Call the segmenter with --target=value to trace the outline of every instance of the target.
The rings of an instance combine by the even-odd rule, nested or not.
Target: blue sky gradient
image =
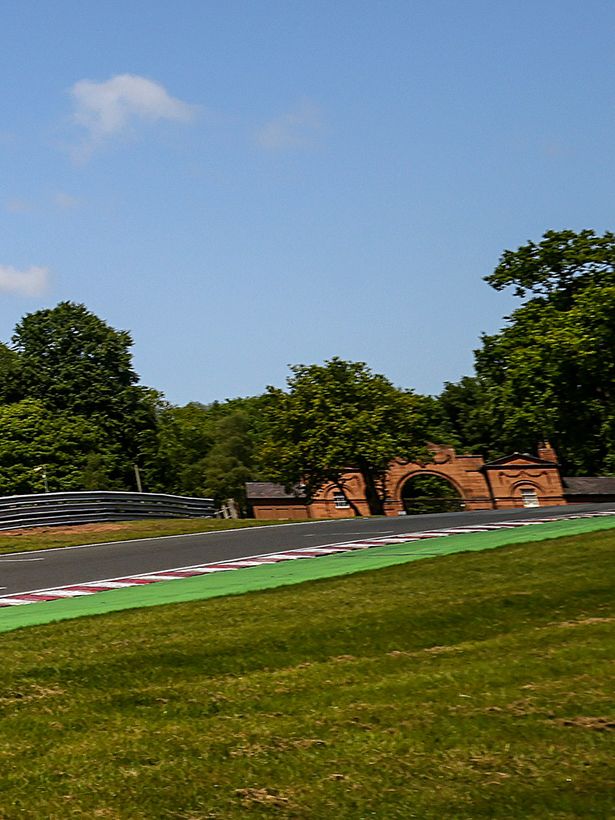
[[[516,303],[511,295],[494,293],[481,279],[496,266],[500,253],[554,228],[613,230],[615,5],[610,1],[452,2],[448,0],[211,2],[204,0],[46,3],[9,0],[3,5],[0,45],[1,86],[0,129],[0,338],[7,342],[17,321],[26,313],[67,299],[82,302],[112,325],[133,333],[135,365],[144,383],[162,390],[174,404],[260,393],[267,384],[283,384],[289,363],[315,363],[334,356],[364,361],[399,385],[432,394],[472,370],[472,353],[482,331],[494,332]]]

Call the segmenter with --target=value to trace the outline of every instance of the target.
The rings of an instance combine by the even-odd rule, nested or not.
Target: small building
[[[308,505],[306,505],[305,499],[300,490],[296,492],[288,492],[282,485],[270,482],[247,482],[246,487],[248,504],[251,508],[253,517],[264,519],[302,520],[309,517]]]
[[[568,503],[590,503],[615,502],[615,477],[563,477],[564,492],[564,496]]]
[[[386,477],[385,514],[391,516],[416,512],[417,494],[414,488],[430,476],[432,485],[442,485],[442,501],[448,501],[441,509],[463,509],[470,510],[549,506],[586,501],[615,501],[615,478],[563,478],[554,448],[547,442],[539,446],[537,455],[517,452],[487,463],[480,455],[465,454],[457,455],[453,447],[431,444],[432,460],[426,463],[408,462],[396,458],[391,464]],[[369,515],[361,474],[356,470],[348,470],[342,478],[343,491],[335,484],[324,485],[308,504],[299,487],[289,493],[283,486],[269,482],[250,482],[246,485],[248,502],[256,519],[271,519],[342,518],[351,516],[354,508],[361,515]]]

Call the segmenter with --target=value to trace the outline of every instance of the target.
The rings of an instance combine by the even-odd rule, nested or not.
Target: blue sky
[[[515,2],[288,0],[144,2],[5,0],[0,29],[0,338],[8,342],[15,324],[26,313],[67,300],[82,302],[113,326],[133,332],[135,365],[144,383],[160,389],[174,404],[260,393],[267,384],[283,385],[289,363],[315,363],[334,356],[363,361],[401,386],[432,394],[470,371],[481,331],[494,332],[516,303],[510,294],[496,294],[483,281],[505,248],[512,249],[552,228],[614,230],[615,4],[599,0]]]

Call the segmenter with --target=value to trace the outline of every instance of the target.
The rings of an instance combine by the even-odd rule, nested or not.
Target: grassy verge
[[[614,530],[448,557],[237,597],[124,612],[3,634],[0,644],[0,818],[83,817],[131,818],[387,818],[602,818],[614,815],[612,685]]]
[[[244,519],[237,520],[221,519],[163,519],[68,526],[25,529],[0,533],[0,554],[94,543],[145,538],[181,534],[199,533],[232,529],[288,523],[282,520],[266,520]]]

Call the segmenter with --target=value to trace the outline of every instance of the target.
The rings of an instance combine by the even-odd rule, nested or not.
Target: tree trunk
[[[384,515],[384,501],[379,492],[377,486],[376,477],[369,465],[364,459],[360,459],[358,465],[365,484],[365,495],[369,510],[371,515]]]

